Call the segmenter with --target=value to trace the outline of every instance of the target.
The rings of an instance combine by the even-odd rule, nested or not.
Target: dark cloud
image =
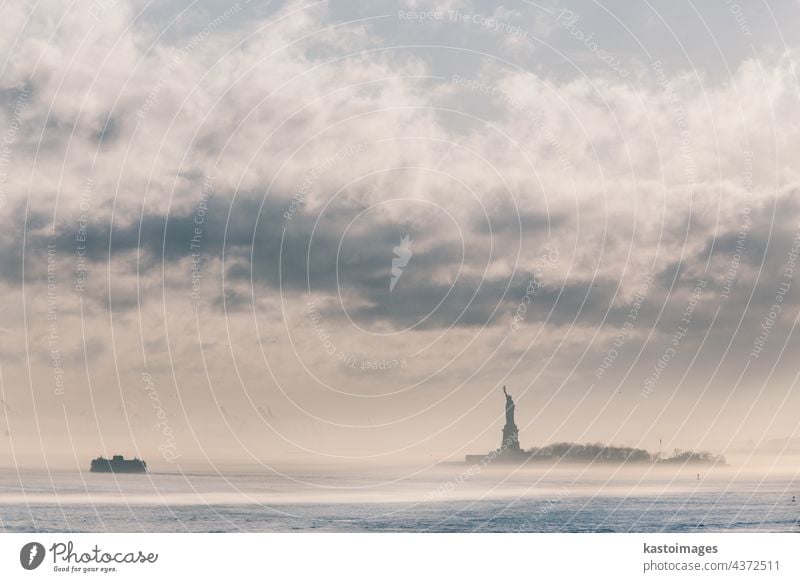
[[[432,218],[427,224],[380,217],[354,228],[351,222],[365,207],[345,204],[327,211],[322,219],[302,208],[287,219],[288,199],[273,196],[263,200],[243,193],[235,198],[216,194],[205,212],[185,211],[168,216],[145,214],[140,220],[114,226],[90,224],[85,252],[93,270],[107,268],[109,254],[116,267],[127,263],[130,274],[159,278],[162,267],[168,275],[178,264],[185,265],[195,250],[200,253],[202,268],[216,294],[210,303],[219,309],[242,310],[253,303],[249,283],[291,293],[309,291],[335,298],[324,314],[332,319],[348,316],[361,325],[397,328],[416,326],[421,330],[454,326],[490,326],[514,316],[533,276],[520,264],[515,273],[504,277],[478,275],[508,250],[509,244],[498,245],[492,258],[489,253],[488,229],[477,228],[483,222],[476,218],[471,227],[483,236],[473,236],[466,244],[443,229],[446,223]],[[737,225],[728,225],[728,229],[708,240],[701,251],[668,264],[656,272],[638,317],[668,334],[681,317],[692,288],[701,279],[708,281],[702,299],[704,307],[696,312],[692,325],[699,330],[710,324],[714,305],[720,304],[721,282],[730,268],[740,235]],[[736,290],[753,289],[752,308],[769,304],[774,299],[774,282],[778,280],[798,226],[793,222],[797,205],[790,192],[779,200],[780,210],[774,222],[770,208],[755,209],[735,275]],[[555,325],[623,325],[631,302],[618,300],[618,281],[599,278],[595,280],[546,281],[533,292],[524,320]],[[53,238],[47,234],[47,216],[29,213],[28,257],[44,257],[49,243],[57,246],[62,262],[76,249],[75,224],[61,225]],[[1,270],[7,282],[20,281],[20,229],[6,233]],[[98,289],[95,297],[105,308],[122,311],[138,307],[140,298],[129,286],[112,286],[112,293]],[[406,233],[412,240],[415,251],[394,291],[389,291],[393,250]],[[569,220],[528,213],[522,219],[526,226],[525,236],[533,241],[543,229],[569,229]],[[501,240],[516,224],[506,215],[491,216],[492,232]],[[45,276],[40,261],[30,260],[29,281]],[[217,272],[213,272],[223,257],[224,248],[226,287],[223,291]],[[769,245],[764,270],[756,286],[752,277]],[[725,301],[739,306],[742,297]],[[199,227],[196,250],[191,246]]]

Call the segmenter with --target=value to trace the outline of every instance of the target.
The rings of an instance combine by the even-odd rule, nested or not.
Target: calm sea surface
[[[525,532],[622,532],[763,531],[800,532],[800,481],[778,477],[745,476],[733,469],[712,470],[698,479],[696,469],[667,472],[581,468],[484,471],[468,475],[466,466],[442,465],[421,471],[407,469],[368,469],[330,470],[286,469],[281,472],[153,472],[146,475],[116,475],[60,471],[53,472],[0,469],[0,532],[290,532],[294,531]]]

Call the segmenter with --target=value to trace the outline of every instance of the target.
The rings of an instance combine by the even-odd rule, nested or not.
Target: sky
[[[739,456],[800,454],[797,330],[800,266],[798,71],[800,2],[467,1],[313,2],[95,0],[85,3],[10,1],[4,5],[0,40],[0,466],[84,466],[97,454],[138,455],[157,468],[189,463],[227,464],[439,462],[497,448],[504,420],[502,386],[513,395],[523,448],[561,441],[601,442],[649,449],[699,449]]]

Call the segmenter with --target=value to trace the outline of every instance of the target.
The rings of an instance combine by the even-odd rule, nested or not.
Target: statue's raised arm
[[[506,386],[503,386],[503,391],[505,396],[508,397],[509,395],[506,390]]]

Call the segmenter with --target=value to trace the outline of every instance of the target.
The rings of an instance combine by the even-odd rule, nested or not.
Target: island
[[[684,451],[677,449],[669,456],[664,456],[661,452],[654,454],[644,449],[608,445],[601,443],[592,443],[582,444],[571,442],[560,442],[541,447],[536,447],[526,450],[521,449],[519,438],[519,430],[515,423],[515,404],[512,397],[503,385],[503,393],[505,397],[505,424],[502,430],[502,438],[500,447],[483,455],[466,455],[465,462],[469,464],[508,463],[521,464],[531,462],[602,463],[642,463],[662,466],[691,464],[708,465],[725,464],[725,457],[707,452]]]

